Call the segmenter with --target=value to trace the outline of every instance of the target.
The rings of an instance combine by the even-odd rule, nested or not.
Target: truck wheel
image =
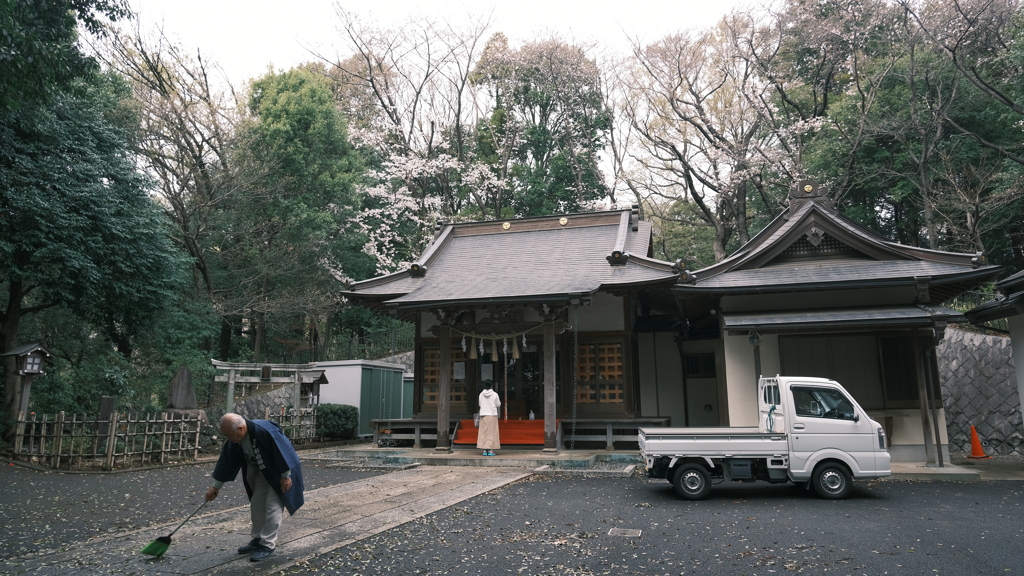
[[[675,492],[681,497],[688,500],[699,500],[704,498],[710,493],[710,487],[709,476],[705,467],[699,464],[690,463],[680,466],[675,472],[673,476],[672,482]]]
[[[828,462],[820,465],[815,469],[813,476],[813,486],[816,492],[820,497],[828,499],[841,499],[847,497],[852,489],[852,481],[851,476],[846,467],[840,464],[832,462]]]

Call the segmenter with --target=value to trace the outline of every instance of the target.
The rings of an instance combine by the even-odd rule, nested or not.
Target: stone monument
[[[196,396],[192,387],[192,377],[190,369],[186,366],[180,366],[171,381],[168,399],[168,408],[160,413],[167,415],[168,419],[177,420],[199,416],[204,423],[206,419],[206,412],[198,408]]]

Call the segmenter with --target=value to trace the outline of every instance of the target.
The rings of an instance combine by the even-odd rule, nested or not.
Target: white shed
[[[357,407],[359,411],[359,424],[357,433],[361,436],[372,435],[371,420],[393,418],[411,418],[413,408],[412,382],[404,379],[404,365],[369,360],[317,361],[317,368],[323,370],[328,383],[320,386],[320,404],[345,404]]]

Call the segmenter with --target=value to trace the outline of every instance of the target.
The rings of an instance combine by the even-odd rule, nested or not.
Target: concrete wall
[[[758,409],[757,386],[758,378],[755,368],[755,353],[747,335],[727,335],[723,337],[727,380],[729,418],[728,425],[738,427],[758,425]],[[762,335],[760,348],[761,376],[774,376],[780,373],[780,356],[777,335]]]
[[[1019,454],[1024,452],[1024,429],[1022,422],[1020,397],[1013,360],[1010,351],[1010,339],[1003,336],[985,335],[951,327],[946,330],[944,339],[936,348],[945,409],[947,414],[947,431],[952,452],[971,453],[970,425],[975,425],[986,454]]]

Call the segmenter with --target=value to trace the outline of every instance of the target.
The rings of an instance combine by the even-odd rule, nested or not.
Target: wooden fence
[[[320,440],[316,430],[316,406],[308,408],[292,409],[281,407],[276,413],[267,408],[262,419],[274,421],[281,427],[283,432],[295,446]]]
[[[18,414],[12,458],[58,469],[72,470],[101,468],[106,470],[197,459],[201,428],[206,422],[197,417],[173,418],[165,414],[112,414],[110,418],[61,412],[55,415]],[[316,429],[316,408],[282,409],[276,412],[266,409],[264,418],[278,423],[287,437],[296,445],[319,441]]]
[[[113,414],[108,418],[79,414],[67,415],[62,411],[55,415],[18,414],[12,458],[40,464],[55,469],[76,469],[101,467],[105,470],[113,470],[116,466],[131,467],[135,465],[160,464],[175,460],[193,460],[197,457],[200,431],[203,423],[198,417],[171,419],[165,414]]]

